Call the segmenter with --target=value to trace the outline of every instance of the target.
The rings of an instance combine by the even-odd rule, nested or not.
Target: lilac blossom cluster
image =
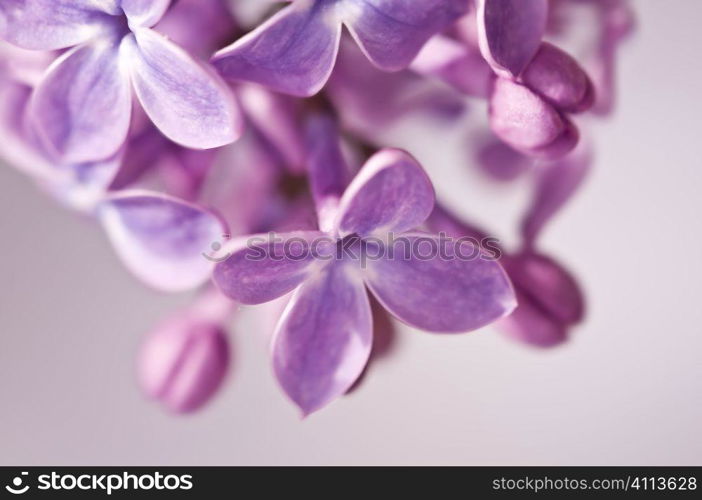
[[[605,116],[613,109],[615,57],[618,45],[632,29],[633,17],[626,0],[299,0],[289,2],[233,0],[1,0],[0,13],[0,158],[28,175],[62,206],[93,218],[106,235],[126,268],[145,284],[165,292],[197,291],[191,304],[167,318],[148,335],[139,356],[139,377],[145,392],[174,412],[195,411],[213,397],[225,377],[230,359],[226,326],[241,306],[286,300],[272,335],[272,368],[283,390],[305,415],[317,411],[350,390],[365,370],[374,349],[374,326],[385,314],[426,332],[458,334],[495,323],[517,341],[541,347],[560,344],[583,315],[584,301],[577,280],[557,262],[538,250],[537,240],[546,224],[578,188],[592,164],[592,153],[576,121],[581,114]],[[487,102],[486,132],[476,147],[475,161],[497,182],[531,175],[535,193],[520,225],[521,246],[503,250],[491,235],[438,204],[430,178],[411,153],[379,143],[379,132],[394,127],[410,114],[431,114],[458,127],[458,114],[481,101]],[[442,255],[393,257],[397,241],[437,244]],[[499,258],[450,258],[445,253],[483,255],[477,243],[488,239]],[[323,258],[341,247],[360,258]],[[571,34],[586,22],[590,37],[585,41]],[[454,238],[454,245],[443,245],[446,233]]]

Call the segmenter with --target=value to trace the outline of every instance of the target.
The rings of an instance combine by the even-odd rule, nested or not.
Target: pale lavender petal
[[[479,252],[470,241],[407,233],[397,238],[382,253],[380,258],[367,258],[366,284],[384,307],[400,320],[414,327],[433,332],[454,333],[471,331],[487,325],[509,314],[516,305],[514,292],[505,272],[497,261]]]
[[[592,160],[591,150],[584,144],[565,157],[552,163],[542,165],[537,175],[535,194],[521,224],[521,231],[526,245],[532,245],[542,229],[572,196],[578,189],[589,172]]]
[[[519,76],[537,52],[546,28],[548,13],[548,0],[478,0],[478,13],[477,13],[480,49],[485,58],[495,71],[503,75]]]
[[[299,96],[311,96],[320,91],[331,74],[338,50],[341,33],[341,24],[337,18],[335,6],[326,0],[310,2],[295,2],[281,10],[265,23],[233,44],[217,52],[212,60],[213,64],[224,77],[231,80],[255,82],[284,93]]]
[[[64,163],[81,163],[106,158],[115,154],[125,140],[128,132],[132,103],[128,77],[119,64],[119,45],[106,40],[101,40],[91,44],[77,47],[63,55],[53,63],[37,88],[30,104],[30,112],[32,123],[50,155]]]
[[[286,307],[277,328],[273,343],[273,365],[278,380],[286,393],[306,415],[320,409],[347,391],[362,372],[368,360],[372,344],[372,316],[367,294],[362,282],[353,271],[342,264],[336,263],[327,266],[311,277],[297,290]]]
[[[171,3],[171,0],[121,0],[121,7],[129,20],[129,24],[132,29],[140,27],[150,27],[154,25],[161,19]]]
[[[546,158],[556,158],[564,156],[576,146],[579,136],[577,129],[568,119],[543,99],[525,86],[503,78],[497,78],[490,98],[490,126],[494,133],[512,147],[527,155]]]
[[[227,230],[218,217],[200,207],[162,194],[143,191],[123,191],[108,198],[99,205],[97,213],[118,255],[130,271],[147,284],[157,289],[170,292],[184,291],[199,286],[209,278],[213,268],[213,262],[206,256],[213,242],[220,241]]]
[[[354,233],[364,236],[374,233],[381,234],[392,232],[402,232],[416,227],[426,220],[433,208],[435,200],[434,190],[429,178],[418,162],[406,152],[394,149],[384,149],[372,156],[361,169],[346,190],[341,200],[337,217],[337,229],[342,236]]]
[[[335,243],[322,233],[315,231],[299,231],[289,233],[256,235],[249,237],[246,241],[234,243],[235,247],[229,250],[226,246],[224,260],[218,263],[213,274],[214,282],[225,295],[244,304],[259,304],[273,300],[293,290],[304,281],[317,266],[315,258],[320,249],[325,250]]]
[[[207,149],[222,146],[233,142],[240,136],[243,126],[243,120],[230,89],[214,73],[207,70],[181,49],[150,29],[140,28],[124,40],[125,55],[123,60],[129,66],[133,84],[140,103],[152,121],[168,138],[181,145],[196,149]]]
[[[543,43],[533,59],[522,73],[521,80],[524,84],[561,110],[574,113],[584,111],[591,107],[594,101],[594,88],[588,76],[575,59],[563,51],[548,43]]]
[[[347,2],[341,6],[343,21],[367,57],[376,65],[384,70],[393,71],[405,68],[409,65],[427,40],[443,30],[468,11],[468,2],[464,0],[430,0],[414,1],[409,6],[406,0],[364,0]]]
[[[179,315],[165,321],[148,334],[141,348],[138,361],[138,376],[143,391],[151,398],[159,401],[171,411],[178,413],[195,411],[209,401],[219,387],[227,371],[230,359],[228,341],[221,326],[184,315]]]
[[[51,50],[69,47],[88,41],[97,34],[108,29],[114,23],[109,14],[115,14],[118,8],[116,0],[3,0],[0,4],[0,38],[23,48],[37,50]]]

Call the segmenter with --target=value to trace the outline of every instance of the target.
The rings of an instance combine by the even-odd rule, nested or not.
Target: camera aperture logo
[[[193,488],[192,475],[186,474],[182,475],[154,473],[136,474],[125,472],[118,474],[60,474],[55,471],[50,474],[42,474],[37,477],[36,489],[53,491],[62,490],[103,491],[110,496],[114,491],[127,490],[189,490]],[[31,488],[26,479],[28,472],[21,472],[21,475],[13,478],[10,485],[6,485],[5,489],[12,494],[20,495],[25,493]]]

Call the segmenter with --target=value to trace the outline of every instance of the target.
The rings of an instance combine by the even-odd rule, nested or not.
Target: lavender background
[[[97,225],[58,208],[21,175],[6,167],[0,168],[0,225],[2,237],[0,272],[0,464],[701,464],[702,378],[702,264],[699,259],[702,171],[698,162],[701,66],[695,63],[702,36],[697,24],[702,8],[696,0],[669,2],[635,1],[640,23],[635,38],[625,45],[620,62],[620,103],[612,120],[590,122],[597,153],[596,168],[583,190],[547,230],[542,247],[568,264],[581,279],[589,299],[587,320],[566,346],[545,352],[512,343],[492,327],[465,336],[436,336],[402,328],[389,356],[374,365],[361,389],[304,421],[275,385],[268,360],[268,339],[260,333],[261,323],[248,307],[233,329],[234,368],[221,395],[200,414],[174,418],[141,397],[134,378],[134,358],[142,333],[187,297],[164,296],[145,289],[122,268]],[[465,158],[466,136],[433,128],[432,136],[423,135],[409,122],[406,130],[392,138],[397,146],[405,144],[426,164],[442,199],[500,230],[513,243],[514,220],[526,200],[528,183],[486,187]]]

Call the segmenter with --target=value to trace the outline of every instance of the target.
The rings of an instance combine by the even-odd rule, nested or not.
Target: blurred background
[[[702,6],[695,0],[670,2],[636,1],[638,31],[623,45],[619,59],[619,102],[613,117],[587,123],[596,153],[595,167],[584,187],[547,229],[540,245],[576,274],[587,294],[587,318],[565,345],[544,351],[511,342],[494,327],[459,336],[436,336],[400,326],[387,355],[373,364],[359,389],[304,421],[278,388],[270,370],[265,322],[255,308],[245,308],[232,327],[233,367],[221,392],[203,411],[189,416],[171,416],[143,397],[136,384],[135,356],[144,332],[189,297],[160,295],[141,286],[119,263],[103,233],[91,222],[61,209],[19,173],[3,165],[0,169],[0,221],[2,248],[0,272],[0,465],[35,465],[493,464],[668,465],[701,464],[702,378],[702,275],[700,227],[702,168],[699,161],[702,65],[698,63],[702,34],[698,27]],[[470,163],[465,133],[408,126],[391,144],[408,147],[426,166],[442,200],[471,218],[488,224],[508,244],[513,243],[517,218],[528,198],[528,180],[507,185],[488,184]],[[485,113],[478,105],[470,113]]]

